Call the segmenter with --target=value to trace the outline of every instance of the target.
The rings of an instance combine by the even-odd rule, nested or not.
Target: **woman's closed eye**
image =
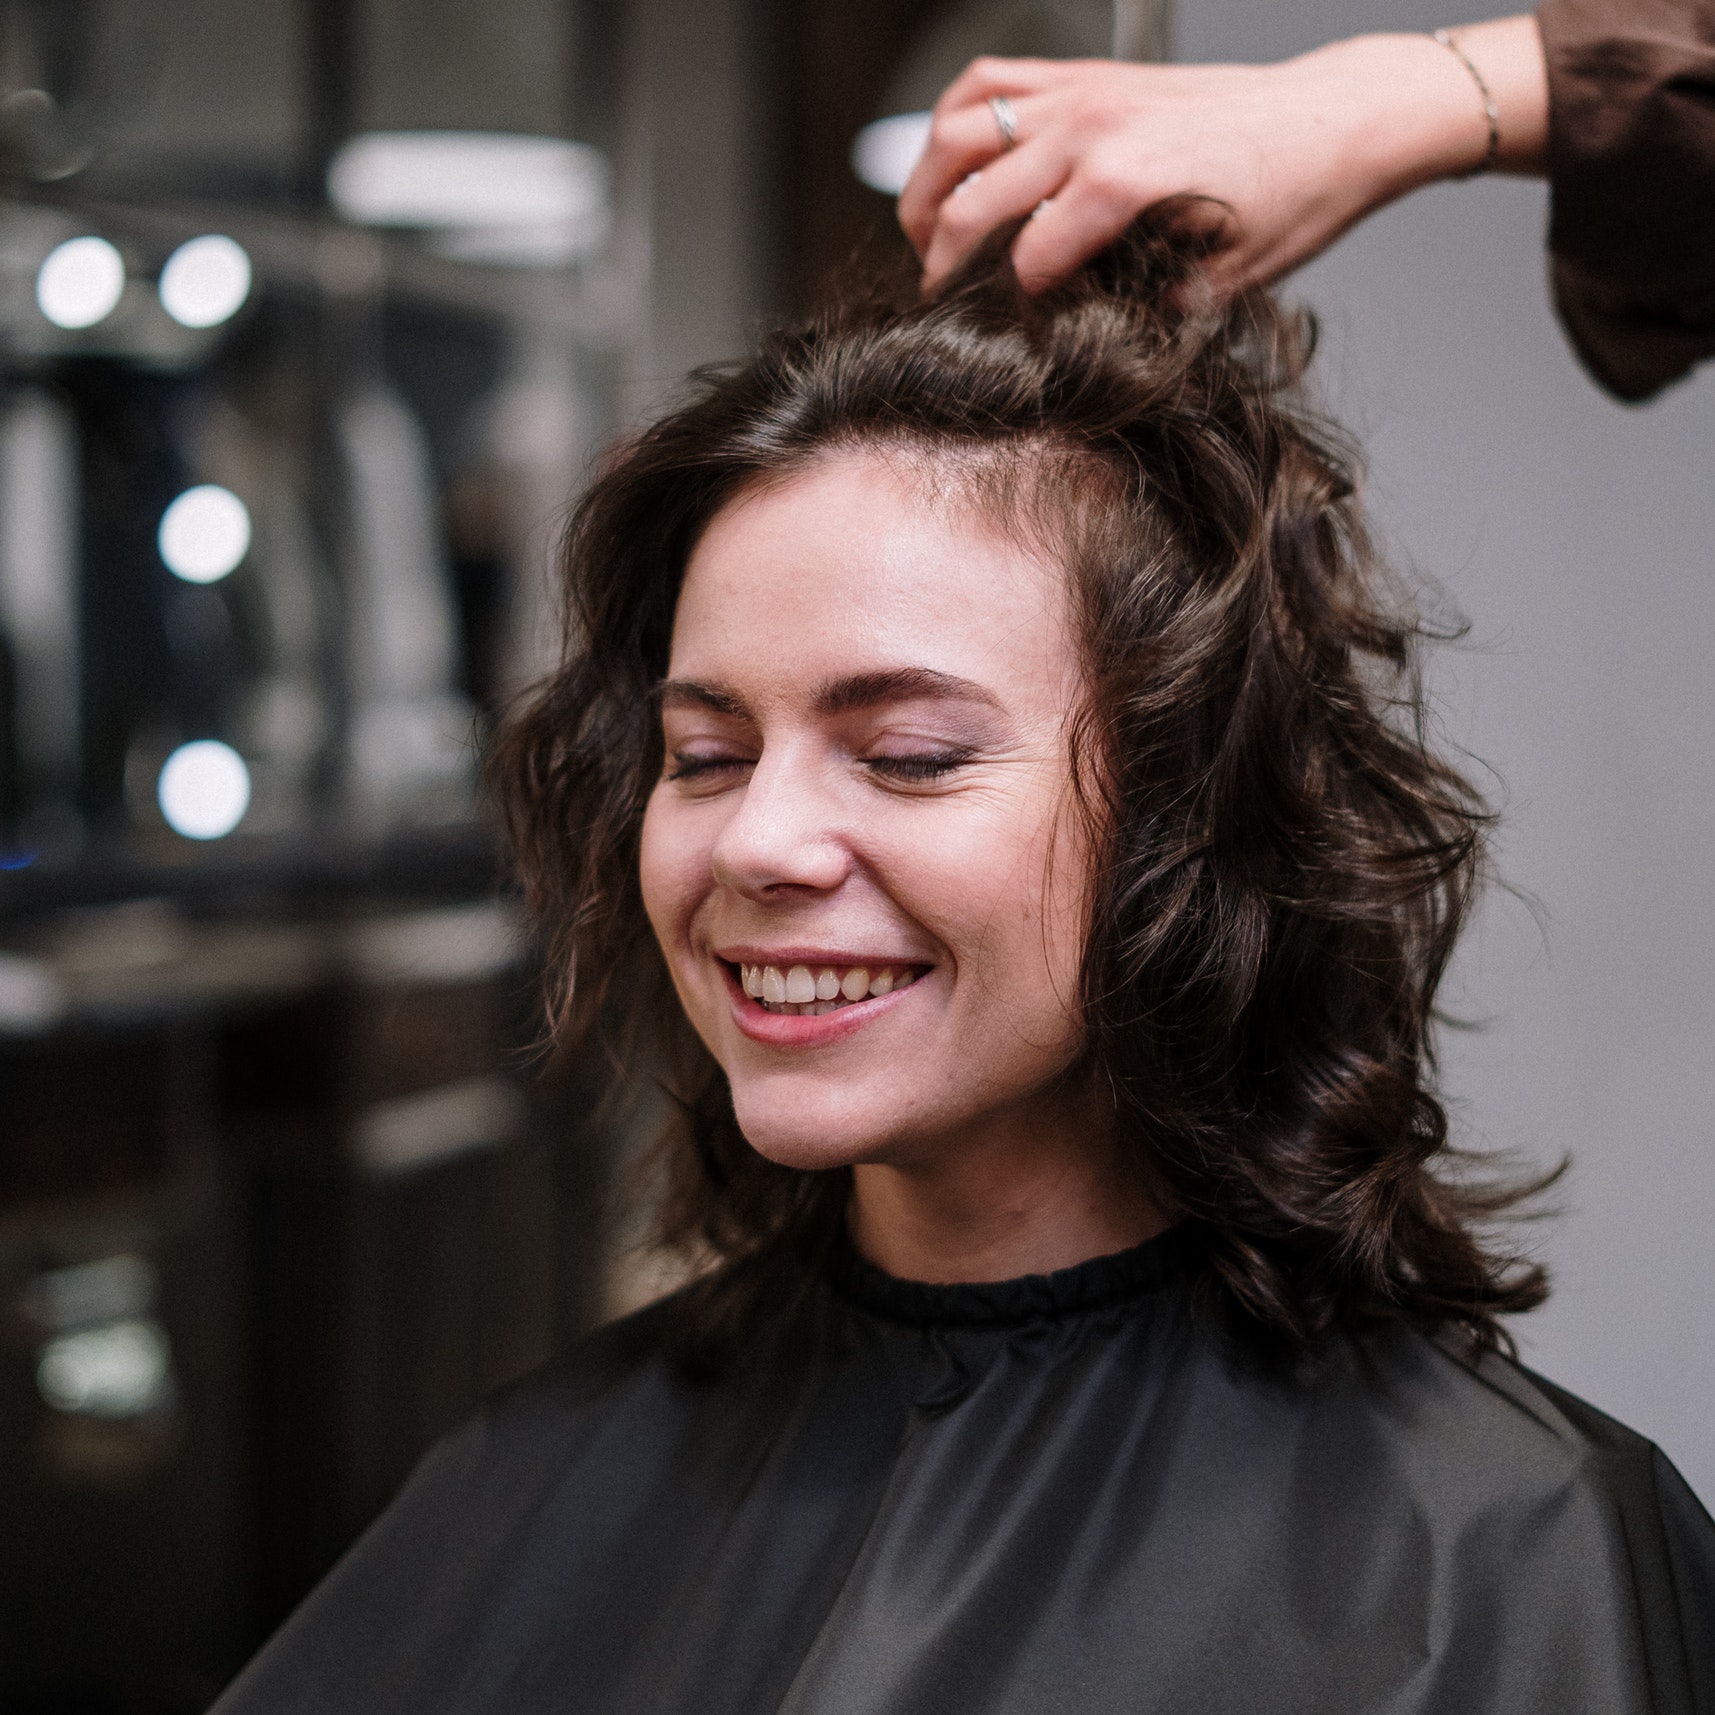
[[[669,754],[665,778],[674,782],[706,777],[716,779],[753,766],[755,760],[746,756],[728,753],[713,754],[676,751]]]
[[[937,751],[867,756],[861,759],[863,766],[873,774],[888,780],[911,784],[922,784],[938,780],[968,764],[972,758],[972,752],[962,747]]]
[[[935,751],[871,755],[857,758],[859,765],[873,776],[888,782],[910,785],[928,784],[943,778],[969,763],[973,754],[966,748],[958,747]],[[755,759],[743,753],[676,751],[669,753],[664,778],[671,783],[701,780],[714,785],[754,766]]]

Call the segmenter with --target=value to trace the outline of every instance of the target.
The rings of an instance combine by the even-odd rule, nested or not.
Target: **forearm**
[[[1448,32],[1470,63],[1428,34],[1376,34],[1340,41],[1301,57],[1295,67],[1325,87],[1328,111],[1343,114],[1347,160],[1368,184],[1367,205],[1376,208],[1422,185],[1472,172],[1489,157],[1490,131],[1483,95],[1470,68],[1476,68],[1495,105],[1498,137],[1493,170],[1532,176],[1544,171],[1548,127],[1548,86],[1541,38],[1533,15],[1525,15],[1452,29]]]
[[[1526,14],[1452,29],[1450,33],[1482,75],[1495,100],[1499,118],[1499,149],[1494,170],[1524,176],[1540,176],[1545,172],[1549,123],[1549,88],[1543,40],[1534,14]]]

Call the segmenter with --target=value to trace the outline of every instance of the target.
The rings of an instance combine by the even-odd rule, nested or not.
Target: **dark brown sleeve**
[[[1537,13],[1546,51],[1550,94],[1549,176],[1553,195],[1549,242],[1557,307],[1580,357],[1601,384],[1626,401],[1646,398],[1715,352],[1715,0],[1546,0]]]

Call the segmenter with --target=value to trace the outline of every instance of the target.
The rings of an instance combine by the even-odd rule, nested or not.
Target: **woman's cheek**
[[[645,910],[661,946],[671,962],[695,904],[691,880],[691,855],[686,849],[684,819],[665,796],[663,787],[657,787],[646,808],[640,839],[639,880]]]

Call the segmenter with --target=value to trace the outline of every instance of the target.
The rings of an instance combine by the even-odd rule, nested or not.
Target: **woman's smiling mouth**
[[[765,1010],[774,1014],[820,1016],[906,987],[917,978],[917,967],[897,964],[845,965],[792,963],[788,965],[740,962],[737,967],[742,992]]]
[[[718,956],[718,962],[738,1028],[748,1037],[771,1046],[804,1047],[828,1043],[853,1033],[903,1001],[908,991],[933,968],[923,963],[873,959],[858,964],[848,955],[843,959],[780,955],[773,959],[743,948],[744,957]]]

